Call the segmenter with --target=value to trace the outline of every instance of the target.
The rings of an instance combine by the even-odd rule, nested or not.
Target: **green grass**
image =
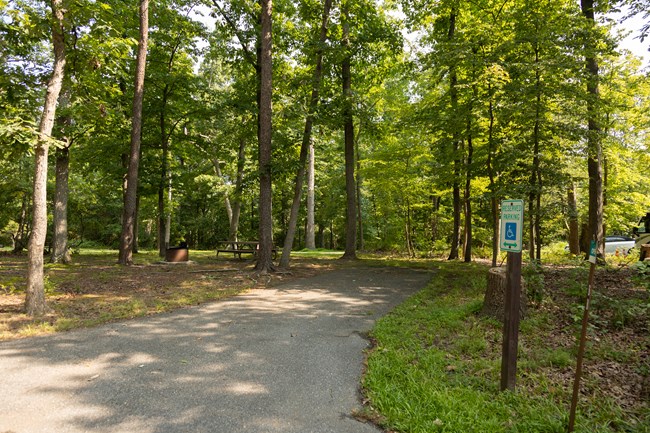
[[[543,334],[551,329],[550,317],[542,313],[533,313],[532,317],[522,322],[520,337],[517,391],[500,393],[501,324],[494,320],[483,318],[476,314],[483,300],[487,268],[477,265],[438,262],[439,270],[430,285],[378,322],[371,335],[377,346],[369,353],[368,368],[362,384],[369,403],[364,414],[388,430],[415,433],[447,432],[470,433],[510,432],[533,433],[566,432],[572,383],[545,374],[551,370],[560,371],[575,368],[575,354],[569,349],[548,347]],[[575,432],[587,433],[616,432],[648,432],[649,428],[643,422],[633,420],[611,400],[580,402]]]

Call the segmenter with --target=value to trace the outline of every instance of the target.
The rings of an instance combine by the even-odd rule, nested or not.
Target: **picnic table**
[[[220,252],[223,253],[233,253],[233,257],[237,256],[240,260],[242,254],[250,254],[254,257],[256,256],[259,249],[259,241],[222,241],[219,245],[217,252],[217,258]],[[274,260],[277,256],[277,248],[274,246],[272,250]]]

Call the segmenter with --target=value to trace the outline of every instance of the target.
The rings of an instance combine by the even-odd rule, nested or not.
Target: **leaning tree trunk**
[[[50,261],[53,263],[71,263],[71,258],[68,247],[68,233],[67,216],[68,194],[69,162],[69,145],[56,149],[56,173],[55,200],[53,224],[54,228],[53,245],[53,249]]]
[[[313,84],[308,111],[306,118],[299,159],[299,166],[295,181],[294,196],[290,212],[289,222],[280,262],[280,266],[285,268],[289,266],[289,261],[297,226],[298,215],[302,194],[302,190],[305,173],[305,166],[310,149],[312,129],[315,112],[318,105],[320,89],[322,78],[322,59],[323,57],[322,48],[317,48],[316,57],[316,65],[312,82]],[[327,28],[332,0],[325,0],[319,36],[319,47],[321,47],[325,44],[327,35]]]
[[[259,250],[255,270],[260,273],[267,273],[274,270],[272,259],[273,238],[272,233],[272,191],[271,168],[272,122],[272,0],[261,0],[261,16],[260,51],[259,64],[260,68],[259,97],[259,162],[260,184],[259,215],[260,220],[259,229]]]
[[[43,111],[39,127],[39,134],[35,152],[35,162],[33,188],[33,208],[32,227],[28,250],[28,265],[25,306],[26,313],[31,316],[41,316],[47,311],[44,289],[44,279],[43,258],[47,227],[47,175],[49,140],[53,128],[58,97],[62,87],[66,60],[65,56],[64,25],[64,12],[62,8],[62,0],[52,0],[51,6],[53,15],[52,28],[52,36],[54,56],[54,62],[52,74],[48,82]]]
[[[148,38],[148,10],[149,0],[140,0],[140,30],[135,78],[132,118],[131,143],[130,155],[128,168],[122,225],[118,263],[122,265],[131,265],[133,261],[134,230],[135,226],[138,179],[138,173],[140,157],[141,132],[142,124],[142,111],[144,88],[144,83]]]

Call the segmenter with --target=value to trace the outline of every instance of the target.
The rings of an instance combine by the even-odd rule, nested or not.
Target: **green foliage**
[[[641,287],[645,287],[650,293],[650,262],[646,261],[641,262],[637,262],[632,266],[636,271],[635,280]]]
[[[537,303],[543,302],[544,294],[544,276],[540,261],[533,260],[527,263],[522,270],[522,276],[525,282],[526,289],[529,299]]]
[[[322,1],[274,3],[273,212],[276,244],[284,240],[300,145],[311,92],[315,52],[323,51],[323,83],[312,136],[316,150],[316,221],[319,247],[341,248],[345,224],[344,163],[342,154],[340,68],[343,55],[352,54],[354,117],[360,187],[359,196],[364,248],[427,257],[445,255],[450,246],[453,223],[453,185],[469,183],[473,256],[490,256],[494,236],[492,202],[506,197],[530,199],[539,192],[541,237],[543,245],[565,245],[567,220],[566,187],[572,182],[578,186],[578,212],[585,220],[588,199],[584,136],[586,108],[583,79],[583,24],[575,2],[565,0],[545,4],[528,1],[471,3],[411,1],[379,3],[365,0],[349,2],[350,50],[343,48],[340,8],[334,6],[325,45],[315,43],[322,16]],[[203,6],[187,0],[165,0],[151,5],[151,27],[144,107],[140,180],[139,239],[142,246],[153,246],[159,241],[158,223],[171,213],[173,239],[185,238],[191,245],[210,247],[229,235],[225,199],[241,204],[240,238],[257,238],[257,155],[256,82],[257,4],[240,0]],[[115,246],[120,232],[123,179],[128,151],[138,17],[131,4],[110,0],[86,3],[66,2],[66,76],[51,145],[70,144],[70,239]],[[0,1],[0,202],[0,227],[21,225],[29,233],[29,219],[20,216],[31,189],[31,152],[51,64],[48,9],[42,1]],[[644,175],[650,161],[647,139],[650,85],[635,60],[616,55],[611,29],[602,25],[597,31],[601,72],[601,114],[607,178],[606,224],[610,233],[628,234],[638,217],[650,208],[650,187]],[[535,158],[539,159],[541,182],[531,180]],[[243,172],[242,191],[236,191],[235,184],[239,170]],[[304,238],[299,231],[295,247],[300,249]],[[450,40],[452,11],[456,24]],[[245,157],[239,158],[240,143]]]

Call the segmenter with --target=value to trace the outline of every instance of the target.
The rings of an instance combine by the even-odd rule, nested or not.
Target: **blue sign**
[[[516,240],[517,238],[517,224],[513,222],[506,222],[505,225],[505,231],[504,235],[506,240]]]

